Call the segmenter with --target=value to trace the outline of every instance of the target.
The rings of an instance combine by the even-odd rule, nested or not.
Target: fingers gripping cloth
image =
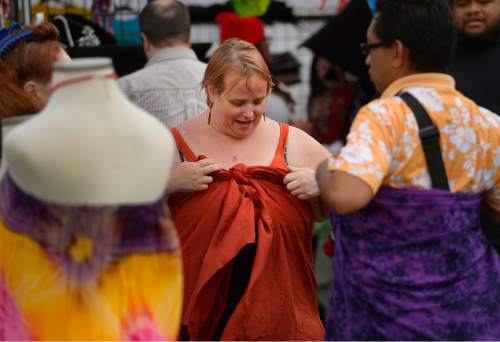
[[[19,23],[13,23],[7,28],[0,30],[0,58],[5,56],[9,51],[19,43],[24,40],[34,37],[35,33],[27,28],[23,28]]]

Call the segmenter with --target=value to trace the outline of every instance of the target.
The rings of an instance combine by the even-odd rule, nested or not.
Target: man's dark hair
[[[378,0],[376,6],[376,19],[374,26],[375,33],[382,42],[391,43],[399,39],[409,50],[412,67],[419,72],[443,72],[447,70],[452,60],[456,42],[456,32],[455,23],[449,0]]]
[[[166,3],[162,3],[162,1],[153,1],[144,7],[139,17],[140,27],[141,31],[150,41],[155,47],[162,47],[171,45],[180,42],[188,43],[190,34],[190,18],[188,9],[181,1],[173,1]]]

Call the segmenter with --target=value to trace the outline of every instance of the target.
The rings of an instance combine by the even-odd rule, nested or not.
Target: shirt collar
[[[198,59],[195,53],[192,49],[185,47],[170,47],[159,50],[155,53],[147,63],[146,65],[149,65],[170,60],[185,59],[198,60]]]
[[[426,87],[438,89],[446,89],[455,90],[455,81],[450,75],[439,73],[418,73],[412,75],[406,76],[398,79],[392,83],[386,88],[382,94],[381,98],[384,98],[396,96],[401,90],[406,88],[418,86],[419,87]]]

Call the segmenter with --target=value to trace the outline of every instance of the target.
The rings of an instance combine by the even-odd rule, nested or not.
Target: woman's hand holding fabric
[[[200,191],[208,189],[208,185],[213,181],[213,177],[209,176],[212,172],[219,170],[220,166],[210,159],[204,159],[194,162],[185,162],[174,164],[169,181],[167,189],[167,193],[178,192],[185,192]]]
[[[302,200],[305,200],[317,197],[319,196],[319,188],[317,182],[315,178],[315,170],[308,168],[298,168],[290,166],[291,172],[287,174],[284,178],[284,182],[291,194]]]

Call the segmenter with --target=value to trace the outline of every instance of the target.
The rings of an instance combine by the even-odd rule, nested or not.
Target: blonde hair
[[[225,77],[231,70],[239,73],[244,76],[260,75],[267,84],[267,93],[269,94],[274,84],[268,67],[263,57],[254,45],[237,38],[233,38],[225,41],[215,52],[210,59],[207,66],[202,83],[202,86],[208,94],[209,87],[217,94],[221,94],[226,88]],[[211,107],[211,101],[207,95],[207,104]]]

